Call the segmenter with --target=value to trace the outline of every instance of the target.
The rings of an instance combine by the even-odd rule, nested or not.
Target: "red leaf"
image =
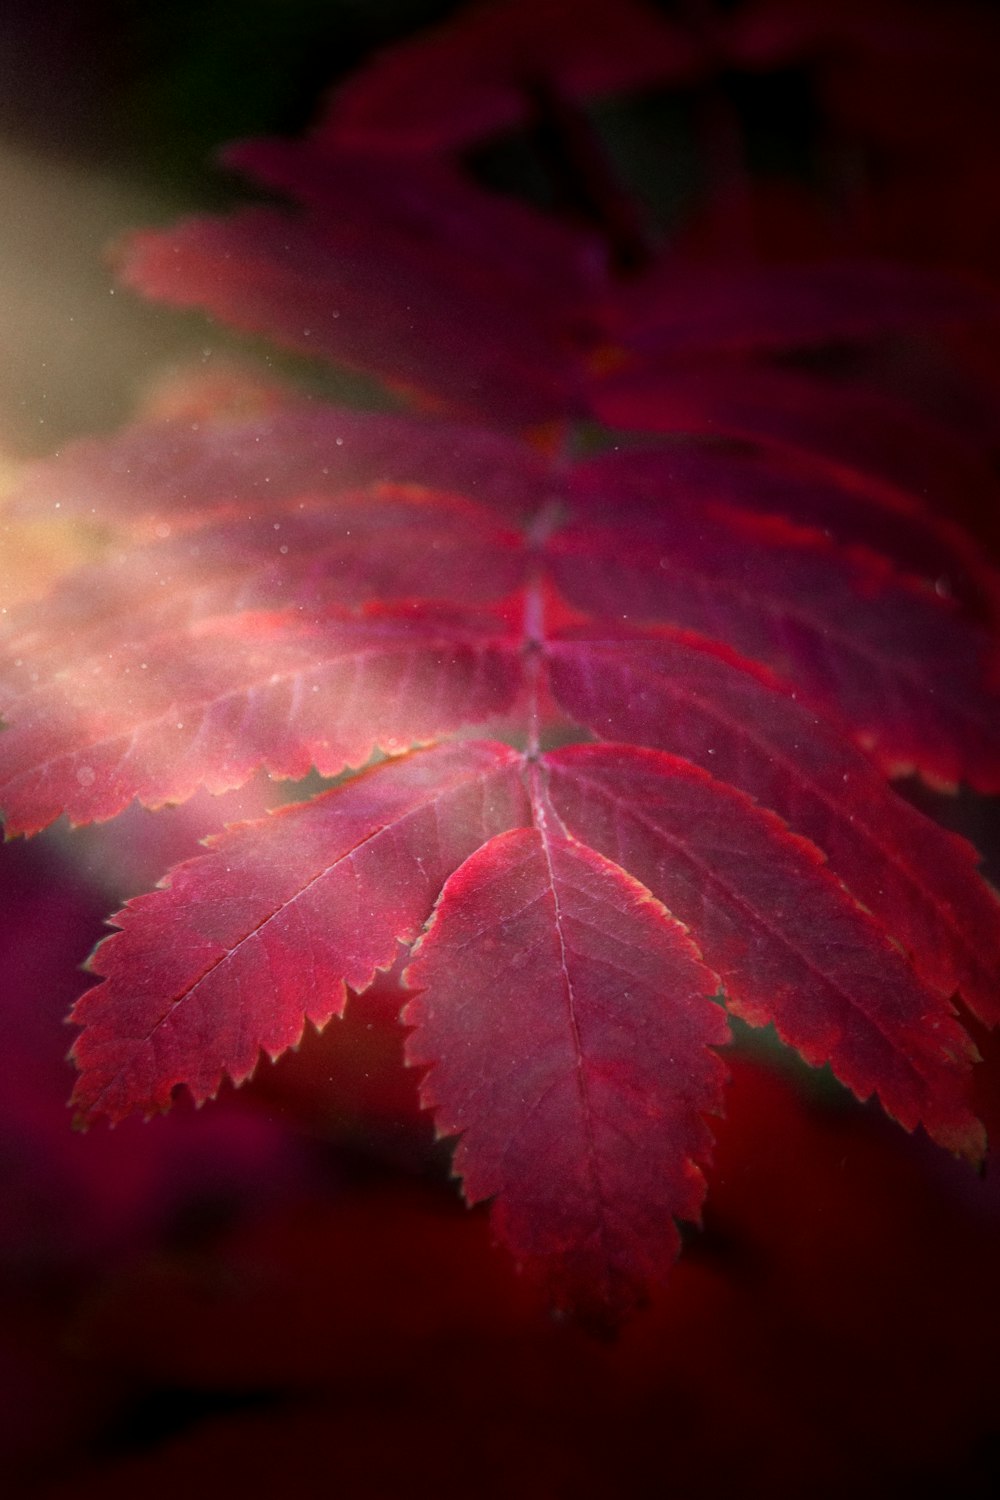
[[[301,607],[280,613],[246,609],[190,622],[134,619],[130,641],[107,650],[108,642],[78,643],[78,660],[69,667],[55,663],[52,683],[6,691],[2,707],[13,723],[4,738],[4,775],[0,792],[10,832],[34,832],[64,811],[76,822],[101,821],[121,811],[134,796],[150,807],[188,798],[201,784],[218,793],[243,784],[259,765],[278,777],[303,777],[313,767],[328,777],[364,763],[377,749],[389,754],[501,713],[513,704],[519,680],[519,659],[503,641],[496,623],[453,615],[375,613],[359,620],[325,611],[308,620]]]
[[[678,1248],[673,1216],[698,1219],[710,1138],[701,1114],[721,1110],[723,1069],[707,1048],[727,1038],[723,1014],[708,998],[717,986],[684,931],[635,879],[584,845],[549,830],[543,818],[538,827],[504,834],[473,855],[448,881],[406,980],[424,991],[403,1014],[417,1028],[408,1045],[409,1061],[433,1065],[421,1092],[442,1134],[463,1133],[454,1158],[470,1202],[495,1197],[494,1224],[515,1255],[540,1267],[558,1302],[598,1321],[616,1321],[666,1269]]]
[[[728,494],[738,471],[739,503],[759,512],[785,516],[824,528],[839,542],[862,542],[917,571],[960,599],[990,597],[995,610],[996,578],[972,540],[944,516],[951,513],[987,522],[996,512],[999,491],[983,440],[950,429],[936,413],[915,410],[903,401],[855,382],[847,385],[769,364],[712,360],[679,364],[669,359],[660,367],[623,370],[597,387],[593,398],[595,413],[612,425],[649,431],[695,433],[762,446],[762,454],[721,452],[707,462],[699,449],[690,463],[681,451],[674,460],[687,490],[705,494],[721,468]]]
[[[700,460],[687,457],[688,486],[679,492],[670,452],[609,455],[568,471],[511,442],[494,446],[488,492],[508,512],[502,524],[468,498],[404,485],[402,456],[396,486],[355,489],[378,433],[378,418],[363,424],[358,464],[337,457],[338,413],[304,424],[294,410],[262,424],[290,446],[303,434],[317,453],[306,465],[296,449],[289,482],[274,482],[275,505],[240,514],[238,493],[262,476],[243,450],[261,435],[261,424],[226,426],[224,446],[209,429],[203,455],[182,450],[179,482],[207,471],[209,491],[226,499],[169,520],[159,490],[174,459],[173,427],[152,427],[145,479],[149,510],[132,518],[141,541],[68,578],[52,598],[13,615],[0,665],[0,704],[10,725],[0,750],[1,797],[12,830],[34,830],[64,811],[78,821],[111,816],[136,795],[151,805],[189,796],[200,783],[219,790],[238,785],[262,764],[279,776],[301,776],[314,764],[326,775],[363,763],[376,747],[391,752],[511,712],[522,688],[520,585],[533,569],[547,573],[576,608],[611,621],[671,622],[724,641],[789,677],[809,699],[838,710],[890,771],[915,765],[944,783],[966,777],[985,790],[1000,784],[1000,737],[988,683],[990,641],[933,593],[899,576],[875,554],[848,552],[817,533],[745,513],[745,471],[706,460],[708,477],[691,486]],[[22,505],[39,489],[78,505],[100,485],[90,448],[27,481]],[[473,465],[438,454],[431,471],[438,486],[477,488],[478,452]],[[141,443],[140,429],[105,452],[112,473]],[[519,488],[544,524],[514,525]],[[428,468],[426,438],[412,458],[418,486]],[[510,600],[501,615],[473,607],[501,594]],[[430,428],[439,439],[460,443],[462,429]],[[405,434],[388,418],[390,444]],[[469,607],[447,610],[435,601],[450,599]],[[319,463],[324,439],[331,464]]]
[[[253,419],[180,420],[138,424],[117,434],[110,449],[106,438],[84,440],[66,447],[57,458],[36,463],[20,475],[9,505],[14,514],[50,516],[54,506],[86,518],[101,515],[146,541],[164,536],[163,526],[203,526],[215,520],[270,517],[272,511],[293,513],[303,503],[337,494],[360,497],[386,485],[405,485],[413,501],[425,490],[465,495],[517,517],[541,505],[549,479],[542,457],[521,442],[485,428],[327,406],[287,394],[266,415]]]
[[[590,235],[553,223],[524,205],[489,194],[437,164],[393,165],[308,146],[256,141],[235,153],[241,167],[300,200],[305,210],[246,208],[227,218],[188,220],[172,230],[135,235],[124,252],[123,278],[147,295],[180,306],[194,306],[247,331],[266,333],[292,349],[378,376],[393,389],[418,398],[424,393],[458,411],[490,410],[492,419],[520,423],[568,414],[581,408],[583,330],[597,319],[589,304],[603,288],[604,254]]]
[[[179,1082],[201,1099],[298,1041],[306,1018],[321,1026],[436,915],[408,975],[424,991],[407,1012],[420,1028],[411,1055],[433,1068],[425,1093],[444,1133],[463,1132],[457,1158],[471,1197],[494,1196],[500,1236],[545,1279],[554,1298],[597,1323],[614,1323],[662,1274],[677,1247],[673,1218],[697,1216],[709,1139],[701,1115],[718,1108],[720,1071],[705,1048],[725,1035],[713,991],[755,1025],[769,1021],[802,1054],[954,1150],[978,1157],[983,1137],[965,1099],[972,1046],[949,1009],[955,987],[986,1020],[996,1019],[997,901],[975,875],[972,852],[895,799],[837,711],[898,752],[903,724],[927,764],[997,776],[975,630],[880,559],[738,508],[744,474],[709,461],[700,486],[677,492],[670,451],[547,466],[512,442],[463,449],[462,429],[434,427],[411,450],[415,484],[406,484],[405,440],[420,429],[387,419],[389,484],[371,484],[380,421],[368,418],[353,457],[335,444],[341,418],[288,412],[265,421],[290,454],[289,473],[244,507],[266,475],[246,450],[257,423],[184,439],[174,483],[206,483],[208,509],[168,501],[177,430],[153,427],[127,540],[12,620],[5,672],[10,726],[0,741],[11,823],[31,828],[64,809],[80,819],[108,815],[135,793],[155,802],[243,779],[260,762],[285,775],[341,766],[498,719],[520,750],[458,741],[388,762],[303,805],[221,835],[211,853],[178,868],[168,886],[127,906],[93,966],[106,978],[77,1005],[78,1108],[85,1117],[164,1109]],[[100,461],[90,446],[29,478],[18,503],[30,514],[39,488],[82,509],[100,488]],[[536,754],[558,711],[622,744]],[[142,429],[105,451],[110,474],[143,445]],[[783,666],[789,683],[734,655],[725,639]],[[719,637],[717,643],[671,633],[655,623],[671,616]],[[199,726],[183,743],[165,732],[181,711]],[[590,618],[570,629],[555,584]],[[487,506],[473,499],[488,450]],[[641,632],[616,625],[622,612],[650,621]]]
[[[652,751],[616,746],[579,746],[545,758],[554,809],[567,830],[636,875],[694,933],[705,960],[718,973],[731,1010],[757,1026],[774,1021],[779,1035],[814,1065],[830,1062],[836,1075],[862,1098],[877,1090],[886,1109],[911,1130],[919,1121],[942,1144],[978,1160],[986,1145],[983,1131],[970,1110],[964,1074],[977,1053],[946,1001],[917,980],[902,955],[823,866],[817,848],[789,834],[778,818],[694,767]]]
[[[426,918],[447,874],[486,839],[523,819],[524,797],[514,770],[518,757],[503,747],[467,743],[387,763],[315,799],[229,831],[212,840],[212,852],[177,867],[164,888],[132,901],[112,920],[122,930],[101,943],[90,964],[105,979],[77,1002],[72,1019],[86,1028],[73,1049],[81,1075],[73,1097],[81,1117],[117,1120],[137,1109],[149,1113],[168,1108],[174,1086],[185,1082],[198,1102],[214,1095],[224,1074],[240,1083],[253,1072],[262,1050],[274,1057],[299,1041],[306,1019],[319,1028],[343,1011],[347,985],[360,990],[395,959],[397,942],[412,940]]]
[[[761,519],[722,504],[687,506],[682,495],[672,495],[672,464],[667,454],[611,455],[580,468],[575,491],[596,519],[565,526],[550,539],[553,578],[576,608],[620,622],[667,622],[731,644],[741,653],[771,666],[819,704],[833,704],[892,774],[916,767],[941,782],[954,783],[964,775],[982,791],[1000,788],[1000,732],[994,704],[983,690],[992,668],[993,641],[962,620],[931,592],[899,576],[883,559],[837,548],[819,533]],[[616,520],[603,521],[611,506]]]
[[[997,781],[996,725],[986,697],[986,636],[870,550],[840,548],[816,531],[747,508],[767,500],[750,467],[705,451],[618,454],[572,466],[462,428],[288,407],[251,422],[139,428],[104,446],[87,444],[28,476],[14,503],[28,516],[53,503],[86,515],[106,488],[114,528],[105,555],[11,618],[1,677],[9,722],[0,745],[9,826],[33,829],[64,810],[78,820],[110,816],[135,795],[153,803],[244,780],[261,763],[280,775],[327,772],[492,722],[520,749],[455,741],[372,769],[315,800],[220,836],[210,853],[176,869],[167,887],[128,905],[93,965],[106,978],[77,1005],[78,1110],[86,1117],[163,1109],[180,1082],[202,1099],[326,1021],[436,915],[408,975],[425,992],[409,1007],[441,1132],[463,1132],[457,1160],[471,1197],[495,1196],[498,1233],[545,1279],[554,1299],[611,1324],[661,1276],[677,1245],[673,1218],[697,1216],[708,1137],[700,1115],[719,1107],[719,1072],[703,1048],[723,1036],[721,1012],[703,998],[717,989],[753,1025],[772,1021],[790,1046],[954,1150],[978,1157],[983,1137],[965,1098],[972,1046],[949,1009],[956,988],[983,1019],[995,1021],[1000,942],[997,900],[976,875],[973,852],[897,799],[853,740],[864,731],[886,763],[910,754],[934,772]],[[562,715],[619,744],[535,754],[537,735],[573,736]],[[783,476],[776,504],[797,504],[799,479]],[[664,619],[698,628],[699,637],[664,628]]]
[[[967,843],[941,829],[891,790],[868,757],[852,747],[839,724],[798,701],[797,695],[750,664],[704,641],[677,635],[596,637],[579,633],[552,640],[547,647],[554,694],[567,714],[605,738],[663,748],[683,757],[746,792],[823,850],[833,871],[911,957],[923,979],[947,997],[959,988],[971,1009],[990,1025],[1000,1020],[996,976],[1000,971],[1000,909],[996,896],[976,874],[976,853]]]
[[[472,1199],[493,1197],[497,1232],[561,1303],[602,1327],[616,1323],[663,1275],[677,1247],[676,1220],[698,1218],[710,1138],[704,1116],[720,1109],[725,1004],[946,1146],[977,1160],[985,1142],[966,1098],[974,1049],[951,1007],[957,995],[986,1023],[998,1020],[1000,909],[967,844],[934,828],[884,784],[888,772],[1000,791],[994,575],[921,498],[961,482],[989,498],[990,357],[967,338],[957,357],[985,374],[983,400],[964,408],[970,383],[950,387],[949,409],[898,456],[934,359],[913,332],[996,325],[996,299],[970,283],[864,258],[824,264],[697,264],[655,253],[603,160],[579,100],[750,55],[754,23],[694,17],[690,45],[651,8],[514,0],[472,12],[368,71],[303,143],[251,142],[228,161],[289,201],[136,238],[125,258],[132,284],[377,377],[411,398],[521,426],[595,413],[671,441],[572,461],[574,435],[550,426],[531,444],[455,424],[363,416],[269,394],[262,416],[213,418],[206,397],[115,439],[81,445],[28,473],[7,511],[18,527],[70,515],[91,560],[6,617],[0,659],[0,795],[11,831],[114,816],[135,796],[152,806],[270,774],[344,776],[315,800],[232,829],[125,910],[93,961],[101,982],[76,1006],[81,1116],[162,1110],[180,1083],[200,1101],[320,1026],[413,946],[410,1049]],[[461,165],[426,156],[514,123],[559,129],[566,193],[603,237],[475,185]],[[722,119],[709,218],[741,196]],[[881,390],[917,346],[911,399]],[[863,388],[833,374],[846,351],[866,373]],[[585,431],[584,453],[614,439]]]

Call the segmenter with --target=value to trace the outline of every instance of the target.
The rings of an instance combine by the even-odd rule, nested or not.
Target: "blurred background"
[[[463,1208],[402,1059],[392,978],[350,1008],[346,1021],[198,1114],[181,1101],[170,1117],[79,1136],[69,1130],[66,1011],[86,983],[79,970],[110,911],[195,850],[201,835],[262,808],[267,790],[255,784],[241,794],[4,847],[0,861],[0,1278],[0,1466],[24,1496],[255,1495],[606,1497],[710,1496],[731,1488],[789,1496],[994,1495],[1000,1476],[1000,1194],[995,1170],[983,1180],[761,1043],[742,1037],[703,1230],[694,1230],[665,1293],[612,1347],[553,1321],[491,1244],[486,1213]],[[146,305],[116,286],[108,250],[125,231],[246,196],[210,163],[217,144],[249,134],[300,132],[328,88],[381,48],[465,6],[416,0],[184,0],[158,10],[128,0],[6,0],[0,11],[0,456],[9,464],[116,425],[194,364],[315,378],[306,365],[188,316]],[[821,186],[824,203],[863,176],[870,214],[863,244],[995,278],[1000,262],[995,15],[988,5],[875,4],[797,7],[810,23],[753,65],[727,63],[712,84],[744,124],[753,171],[771,186],[765,234],[800,251],[816,242],[774,185]],[[695,133],[705,94],[694,84],[598,109],[606,146],[666,232],[679,234],[699,193]],[[476,161],[481,174],[528,193],[534,181],[521,141],[498,141]],[[1000,1139],[1000,1054],[981,1036],[983,1117]],[[948,815],[989,843],[991,814],[964,798]],[[703,7],[663,7],[703,26]],[[668,174],[652,142],[671,141]]]
[[[210,347],[213,357],[247,345],[214,328],[207,345],[204,320],[167,315],[116,289],[110,262],[115,239],[130,229],[232,201],[237,191],[231,179],[211,167],[217,146],[248,134],[298,132],[307,125],[327,88],[373,51],[458,7],[430,0],[187,0],[159,10],[128,0],[11,0],[0,8],[0,198],[4,205],[0,267],[0,442],[29,453],[50,452],[69,436],[114,426],[131,413],[143,382]]]

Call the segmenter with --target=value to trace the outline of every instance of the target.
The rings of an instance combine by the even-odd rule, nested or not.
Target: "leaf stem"
[[[542,585],[540,576],[536,576],[529,584],[525,593],[523,621],[524,635],[524,653],[528,716],[526,755],[529,760],[536,761],[540,752],[541,734],[541,708],[540,699],[542,662],[542,648],[545,636],[544,629],[544,602]]]

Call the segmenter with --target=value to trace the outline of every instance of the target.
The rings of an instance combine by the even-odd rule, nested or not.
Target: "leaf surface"
[[[246,207],[227,217],[191,219],[167,231],[136,234],[123,254],[123,279],[150,296],[179,306],[197,307],[243,330],[266,334],[293,350],[376,376],[397,392],[463,413],[490,410],[492,419],[512,423],[538,421],[582,410],[584,331],[598,323],[593,304],[604,289],[603,251],[586,232],[562,229],[526,206],[488,194],[434,164],[395,166],[341,154],[260,141],[241,148],[239,165],[297,199],[296,209]]]
[[[969,1006],[989,1025],[1000,1019],[996,974],[1000,969],[1000,903],[976,871],[976,853],[966,842],[946,832],[894,792],[868,757],[852,746],[841,725],[801,702],[795,693],[750,664],[705,641],[677,634],[598,638],[568,633],[547,643],[555,698],[570,716],[604,738],[666,749],[747,793],[823,851],[833,872],[911,957],[925,981],[947,997],[959,989]]]
[[[470,1201],[496,1198],[494,1222],[506,1243],[545,1276],[560,1303],[596,1320],[616,1320],[661,1276],[678,1248],[673,1218],[698,1219],[710,1138],[703,1116],[721,1108],[723,1069],[708,1047],[726,1040],[724,1015],[709,999],[716,985],[684,931],[636,880],[586,846],[556,832],[544,823],[502,835],[473,855],[447,882],[406,979],[424,992],[408,1004],[403,1019],[416,1028],[407,1045],[411,1062],[432,1064],[421,1094],[443,1134],[463,1134],[454,1159]]]
[[[979,1160],[985,1137],[968,1104],[966,1072],[976,1052],[946,1001],[918,981],[901,955],[823,866],[820,853],[742,795],[682,761],[633,747],[579,746],[549,755],[546,763],[553,804],[561,823],[573,834],[632,872],[694,933],[706,962],[718,973],[731,1010],[756,1025],[774,1022],[780,1035],[814,1065],[825,1063],[862,1098],[877,1090],[886,1109],[912,1130],[919,1121],[943,1144]]]
[[[665,505],[660,498],[673,487],[669,457],[625,454],[583,464],[576,476],[577,492],[593,518],[563,527],[550,541],[552,575],[576,608],[623,623],[667,622],[727,643],[792,680],[810,699],[835,706],[892,773],[917,767],[946,784],[965,776],[983,791],[995,790],[1000,741],[993,697],[981,690],[990,680],[994,649],[990,636],[963,621],[929,590],[913,585],[875,555],[861,556],[834,545],[825,536],[722,505],[687,505],[682,492]],[[616,520],[602,520],[611,508]]]
[[[997,504],[997,483],[982,445],[902,402],[856,385],[843,386],[761,362],[719,363],[625,372],[607,381],[594,397],[595,410],[611,425],[737,441],[739,450],[694,448],[690,456],[682,449],[674,457],[674,472],[687,493],[709,501],[722,495],[756,513],[782,516],[822,529],[839,542],[864,544],[935,584],[942,594],[996,610],[996,579],[979,546],[946,516],[959,505],[968,515],[983,507],[988,515]]]
[[[695,433],[752,443],[821,460],[829,474],[851,473],[856,489],[899,506],[901,496],[910,515],[946,510],[955,500],[956,485],[977,498],[995,494],[996,480],[984,458],[981,430],[967,434],[962,423],[946,420],[942,413],[921,410],[918,423],[912,406],[900,395],[857,380],[847,381],[763,359],[681,359],[669,354],[612,370],[594,387],[590,398],[596,415],[613,426],[652,431]],[[929,508],[927,496],[939,504]]]
[[[100,944],[89,966],[104,979],[77,1002],[72,1019],[84,1029],[73,1050],[80,1075],[73,1099],[83,1119],[105,1115],[113,1122],[138,1109],[148,1114],[168,1108],[173,1087],[184,1082],[198,1101],[214,1096],[224,1075],[240,1083],[253,1072],[262,1051],[274,1057],[299,1041],[306,1019],[319,1028],[343,1011],[346,984],[361,990],[394,961],[398,942],[412,941],[428,914],[448,872],[488,838],[524,818],[524,793],[516,774],[516,756],[502,747],[467,743],[388,762],[316,798],[214,838],[211,852],[177,867],[165,887],[131,901],[112,921],[121,930]]]
[[[73,666],[53,663],[51,682],[38,688],[31,680],[4,695],[3,710],[13,721],[4,738],[4,770],[0,796],[10,831],[36,831],[64,811],[75,822],[100,821],[119,813],[134,796],[150,806],[186,799],[201,785],[218,792],[243,784],[259,765],[278,777],[301,777],[314,768],[331,777],[381,751],[389,754],[503,712],[515,702],[520,664],[494,621],[384,612],[357,619],[326,611],[310,620],[298,610],[264,612],[245,608],[180,626],[155,618],[146,632],[139,618],[125,644],[82,647]]]

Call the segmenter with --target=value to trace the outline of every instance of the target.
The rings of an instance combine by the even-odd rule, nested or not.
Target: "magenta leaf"
[[[486,839],[523,819],[524,797],[515,771],[517,758],[503,747],[468,743],[390,761],[316,798],[214,838],[211,852],[176,868],[164,887],[130,902],[112,920],[121,930],[100,945],[89,965],[102,979],[75,1006],[72,1019],[84,1028],[73,1054],[81,1074],[73,1098],[84,1121],[103,1115],[115,1122],[136,1109],[148,1114],[168,1108],[175,1085],[186,1084],[198,1102],[215,1094],[224,1076],[241,1083],[254,1071],[262,1051],[274,1057],[299,1041],[306,1019],[319,1028],[343,1011],[346,984],[361,990],[395,960],[398,943],[414,939],[449,872]]]
[[[538,827],[503,834],[473,855],[448,881],[406,979],[422,991],[407,1007],[403,1019],[416,1028],[407,1045],[411,1062],[432,1064],[421,1093],[443,1135],[462,1133],[454,1159],[469,1201],[495,1198],[494,1222],[506,1245],[544,1274],[558,1302],[596,1321],[617,1321],[664,1273],[678,1249],[674,1217],[699,1218],[710,1138],[703,1116],[721,1109],[723,1068],[708,1048],[726,1039],[724,1014],[709,998],[717,987],[683,928],[624,870],[540,820]]]

